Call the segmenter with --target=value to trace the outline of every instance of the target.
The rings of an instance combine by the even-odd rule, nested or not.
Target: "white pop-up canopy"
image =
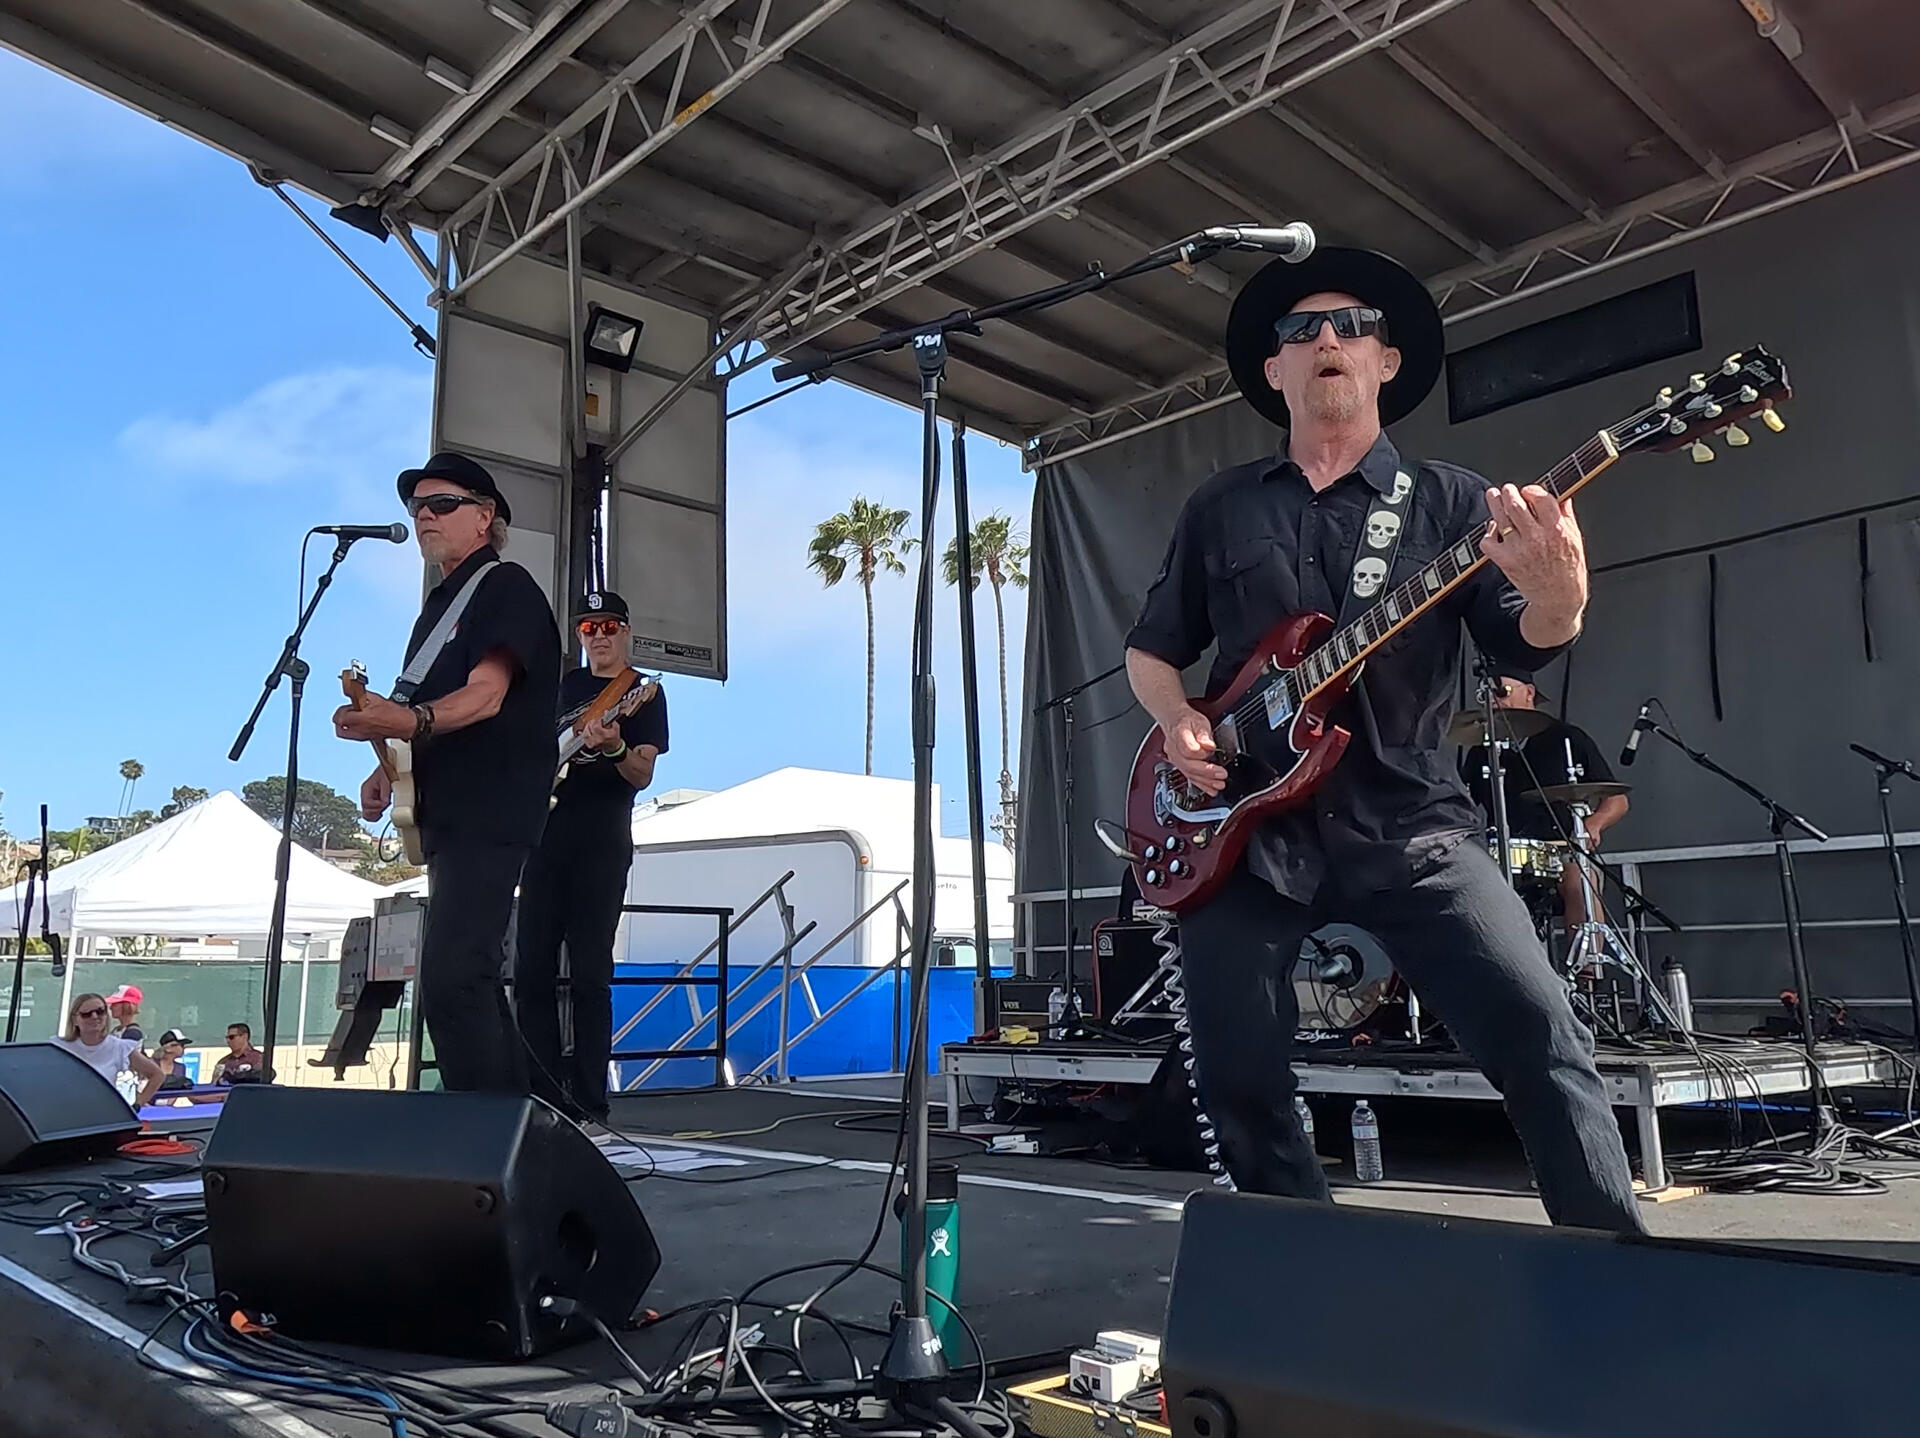
[[[171,819],[51,872],[48,920],[61,934],[132,934],[177,937],[265,935],[269,928],[279,832],[231,791],[222,791]],[[343,872],[296,844],[292,847],[286,926],[288,935],[341,935],[352,918],[370,913],[385,889]],[[0,913],[15,914],[24,897],[24,885],[0,893]],[[32,921],[38,927],[38,896]]]

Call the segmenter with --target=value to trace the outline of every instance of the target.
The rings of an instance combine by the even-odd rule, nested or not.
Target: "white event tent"
[[[171,937],[263,937],[269,930],[279,832],[231,791],[221,791],[175,817],[50,872],[49,925],[70,940],[76,936],[147,935]],[[371,914],[383,887],[342,872],[296,843],[291,850],[286,934],[311,938],[342,935],[353,918]],[[16,915],[25,897],[24,884],[0,893],[0,913]],[[74,966],[68,965],[60,1012],[66,1013]],[[31,920],[37,932],[40,904],[36,894]]]

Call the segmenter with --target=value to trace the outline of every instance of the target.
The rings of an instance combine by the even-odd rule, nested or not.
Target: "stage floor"
[[[880,1206],[895,1122],[886,1105],[801,1091],[757,1089],[620,1098],[614,1119],[632,1138],[648,1142],[662,1171],[690,1152],[735,1163],[639,1179],[634,1186],[665,1256],[646,1303],[658,1311],[741,1290],[759,1276],[790,1265],[856,1255],[866,1244]],[[1110,1167],[1074,1159],[987,1155],[970,1142],[936,1137],[933,1153],[962,1167],[962,1303],[990,1356],[1011,1370],[1059,1368],[1057,1353],[1110,1326],[1160,1331],[1184,1196],[1202,1181],[1192,1174]],[[162,1316],[157,1308],[129,1303],[119,1284],[76,1267],[64,1238],[6,1221],[0,1236],[0,1435],[88,1430],[98,1438],[164,1432],[173,1438],[240,1431],[292,1438],[384,1432],[379,1426],[331,1415],[301,1417],[294,1405],[208,1391],[143,1369],[132,1351]],[[1493,1104],[1381,1099],[1390,1181],[1358,1189],[1336,1161],[1329,1170],[1342,1202],[1543,1223],[1517,1143]],[[1897,1183],[1877,1197],[1709,1196],[1644,1207],[1653,1232],[1876,1250],[1911,1257],[1920,1247],[1920,1183]],[[361,1353],[359,1358],[521,1398],[613,1381],[618,1369],[600,1345],[584,1345],[532,1366],[477,1369],[444,1360]],[[152,1178],[156,1167],[117,1163],[0,1178],[8,1192],[94,1189],[110,1177]],[[860,1276],[833,1295],[835,1317],[884,1328],[892,1290],[883,1280]],[[1676,1113],[1669,1144],[1714,1143],[1725,1121]],[[675,1331],[629,1335],[642,1363],[664,1358]],[[102,1246],[131,1267],[144,1262],[149,1245],[131,1237]],[[842,1352],[830,1338],[809,1349],[831,1375],[846,1371]],[[813,1287],[798,1277],[772,1291],[775,1300],[795,1302]],[[896,1263],[899,1249],[891,1219],[876,1259]],[[189,1264],[198,1288],[208,1287],[204,1249]],[[877,1358],[883,1341],[869,1334],[862,1358]],[[26,1208],[27,1215],[53,1214],[53,1200]]]

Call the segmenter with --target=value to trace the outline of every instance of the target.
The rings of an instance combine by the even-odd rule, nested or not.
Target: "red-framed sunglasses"
[[[585,639],[597,635],[611,637],[618,634],[623,625],[623,621],[611,617],[601,619],[585,619],[578,621],[576,628],[578,633]]]

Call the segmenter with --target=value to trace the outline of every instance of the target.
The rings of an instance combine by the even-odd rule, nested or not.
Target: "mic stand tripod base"
[[[896,1315],[887,1352],[874,1376],[874,1393],[899,1409],[929,1409],[940,1399],[947,1396],[952,1379],[942,1344],[928,1315],[909,1316],[903,1313]]]

